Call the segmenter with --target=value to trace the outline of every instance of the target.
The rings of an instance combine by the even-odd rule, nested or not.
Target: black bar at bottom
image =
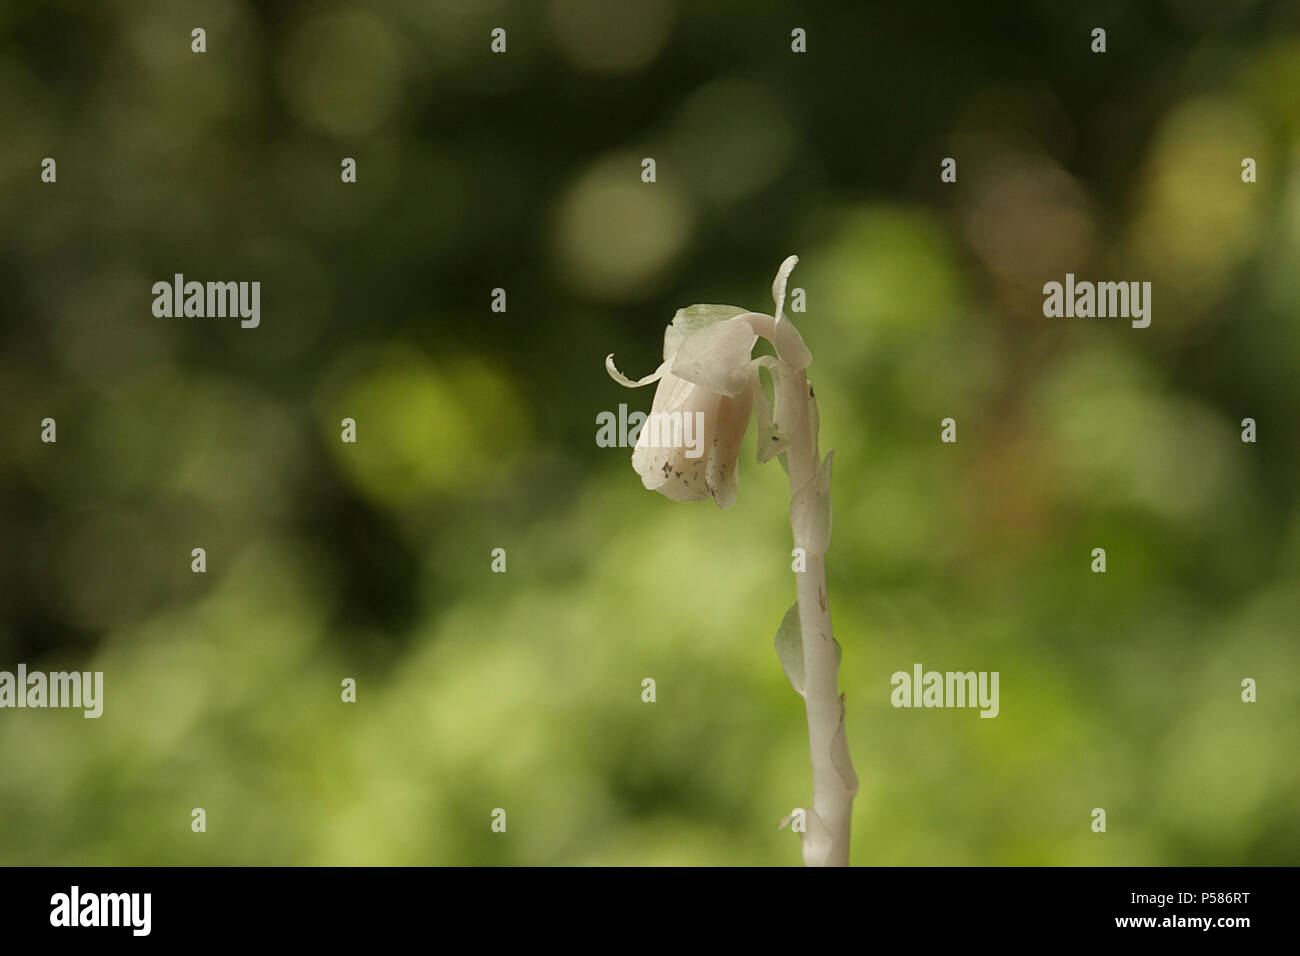
[[[202,942],[206,944],[283,941],[294,945],[399,942],[411,936],[460,948],[476,933],[494,946],[513,933],[532,945],[580,942],[601,947],[722,938],[732,943],[750,936],[811,941],[827,935],[867,943],[891,932],[924,944],[949,939],[974,942],[1098,938],[1185,942],[1202,939],[1228,945],[1259,930],[1281,932],[1289,921],[1295,873],[1291,868],[1130,868],[862,869],[816,872],[793,869],[621,869],[91,868],[0,868],[0,932],[7,943],[23,940],[39,943],[75,942],[79,946]]]

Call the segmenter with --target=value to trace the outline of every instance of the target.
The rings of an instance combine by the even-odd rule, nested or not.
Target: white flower
[[[784,450],[783,415],[791,412],[797,393],[791,392],[795,374],[806,368],[812,358],[797,331],[783,315],[786,281],[798,258],[791,256],[783,262],[772,288],[777,313],[773,316],[724,305],[695,305],[678,311],[664,333],[663,363],[652,374],[633,382],[617,370],[611,353],[605,361],[610,376],[626,387],[639,387],[658,381],[650,416],[643,426],[631,460],[645,487],[679,501],[696,501],[712,496],[723,509],[734,503],[738,486],[738,457],[753,405],[758,403],[760,423],[759,461],[767,461]],[[758,380],[758,367],[767,367],[773,377],[777,398],[775,415],[770,411],[766,395]],[[751,358],[752,349],[760,335],[773,343],[778,357]]]

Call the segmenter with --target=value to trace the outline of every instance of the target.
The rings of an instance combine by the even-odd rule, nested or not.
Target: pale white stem
[[[845,739],[841,738],[844,712],[837,685],[837,659],[827,596],[824,552],[806,554],[806,571],[796,573],[799,614],[802,636],[805,699],[814,787],[813,809],[803,843],[805,865],[848,866],[852,805],[858,787]],[[820,466],[816,426],[809,413],[810,402],[800,402],[800,410],[792,419],[787,461],[792,497],[817,474]],[[810,394],[805,370],[794,371],[800,395]]]

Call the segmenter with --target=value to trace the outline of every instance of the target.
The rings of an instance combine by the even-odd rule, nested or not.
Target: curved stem
[[[806,553],[806,571],[796,573],[797,592],[804,662],[804,690],[814,788],[813,811],[804,837],[803,852],[805,865],[848,865],[852,803],[858,787],[844,734],[844,707],[837,688],[837,659],[827,596],[824,553]],[[798,393],[808,397],[793,418],[787,460],[792,497],[810,481],[816,480],[820,465],[818,443],[809,409],[814,401],[805,371],[795,371]]]

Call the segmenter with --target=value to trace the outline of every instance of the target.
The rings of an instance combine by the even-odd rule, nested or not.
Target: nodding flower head
[[[796,373],[806,369],[812,358],[795,327],[783,316],[786,282],[798,258],[792,255],[782,263],[773,286],[775,316],[724,305],[695,305],[679,310],[665,332],[662,364],[652,373],[634,382],[618,371],[610,354],[605,363],[611,378],[628,388],[658,382],[651,412],[642,427],[631,461],[646,487],[679,501],[694,501],[712,497],[724,509],[734,502],[738,487],[738,457],[753,406],[758,405],[760,428],[759,461],[765,461],[782,452],[787,441],[781,422],[803,395],[791,390]],[[758,368],[767,367],[775,385],[776,409],[773,414],[758,378]],[[771,341],[777,355],[754,359],[751,352],[759,336]]]

